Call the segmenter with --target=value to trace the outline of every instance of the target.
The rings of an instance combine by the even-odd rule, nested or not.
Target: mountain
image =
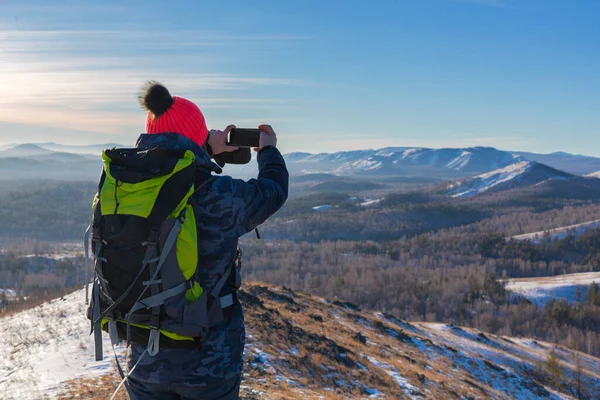
[[[518,155],[528,160],[544,164],[556,169],[561,170],[576,175],[585,175],[596,171],[600,171],[600,158],[581,155],[575,155],[563,152],[557,152],[549,154],[539,154],[524,152],[514,152],[514,154]]]
[[[524,189],[523,193],[537,198],[546,199],[550,198],[559,199],[576,199],[596,202],[600,197],[600,179],[587,177],[573,176],[567,179],[549,179],[538,184]]]
[[[34,144],[22,144],[9,147],[1,151],[0,152],[0,157],[33,157],[51,154],[53,152],[47,149],[43,148],[38,145]]]
[[[290,166],[295,172],[306,173],[330,173],[347,176],[357,175],[382,176],[423,176],[430,177],[437,176],[454,177],[471,175],[491,171],[523,160],[523,158],[512,153],[485,147],[478,147],[458,149],[446,148],[439,149],[391,147],[377,150],[363,150],[333,153],[312,154],[307,156],[306,153],[290,153],[285,156]]]
[[[294,174],[311,173],[329,173],[346,176],[361,175],[377,176],[379,178],[392,176],[453,179],[485,173],[522,161],[533,161],[575,175],[584,175],[600,170],[600,158],[557,152],[549,154],[541,154],[513,151],[503,151],[488,147],[456,148],[436,148],[389,147],[377,150],[362,150],[315,154],[305,153],[291,153],[284,155],[289,166]]]
[[[454,398],[524,399],[573,399],[576,371],[572,351],[537,340],[493,335],[473,329],[437,323],[405,322],[386,314],[367,312],[350,303],[327,300],[272,285],[248,283],[239,294],[245,309],[247,340],[245,355],[245,376],[241,399],[318,398],[399,398],[425,399]],[[104,334],[105,358],[103,362],[93,362],[93,338],[89,334],[89,323],[85,317],[84,291],[80,290],[62,298],[0,320],[0,388],[4,399],[36,399],[50,396],[64,399],[79,398],[109,398],[119,379],[112,360],[108,337]],[[600,391],[600,359],[579,353],[582,386],[591,394]],[[548,379],[539,369],[552,349],[556,351],[565,380],[560,393],[551,387]],[[120,346],[117,350],[121,355],[125,349]]]
[[[97,155],[93,156],[66,152],[53,151],[36,144],[23,144],[10,147],[0,151],[0,180],[22,180],[26,179],[59,180],[97,180],[101,169],[101,161]]]
[[[75,161],[83,161],[87,159],[85,156],[73,153],[49,150],[36,144],[21,144],[0,151],[0,158],[32,158],[39,161],[47,160],[51,160],[64,162]]]
[[[448,194],[452,197],[467,197],[487,192],[491,192],[535,185],[550,180],[567,180],[576,177],[572,175],[536,162],[528,161],[521,161],[506,167],[470,178],[464,180],[450,185]]]

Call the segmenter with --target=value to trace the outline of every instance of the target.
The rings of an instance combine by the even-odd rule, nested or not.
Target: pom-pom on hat
[[[142,94],[139,97],[142,107],[148,111],[146,121],[146,133],[155,134],[169,132],[174,132],[182,135],[190,139],[199,145],[203,146],[208,135],[208,131],[204,117],[201,111],[196,104],[184,98],[171,95],[165,86],[155,81],[149,81],[144,85]]]

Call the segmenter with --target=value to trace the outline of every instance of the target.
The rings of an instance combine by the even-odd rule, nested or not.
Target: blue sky
[[[144,115],[136,100],[140,85],[147,79],[160,79],[174,94],[194,99],[204,112],[210,128],[221,128],[231,123],[247,127],[270,122],[279,134],[283,151],[328,151],[395,146],[458,147],[485,145],[504,149],[543,152],[563,151],[599,156],[600,112],[600,2],[596,0],[446,0],[348,1],[106,1],[9,1],[0,2],[0,143],[51,141],[75,144],[113,142],[131,144],[144,128]]]

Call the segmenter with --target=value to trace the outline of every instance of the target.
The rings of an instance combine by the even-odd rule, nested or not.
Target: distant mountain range
[[[460,149],[444,148],[438,149],[392,147],[376,150],[363,150],[333,153],[312,154],[306,153],[289,153],[285,157],[293,173],[329,173],[346,176],[360,175],[375,176],[396,176],[450,179],[472,176],[496,170],[522,161],[535,161],[571,174],[584,175],[600,170],[600,158],[572,155],[566,153],[538,154],[503,151],[487,147],[459,148]]]
[[[47,149],[35,144],[22,144],[0,151],[0,180],[9,180],[39,179],[68,181],[77,180],[91,180],[98,179],[101,168],[99,153],[95,155],[89,154],[77,154],[73,152],[55,151]]]
[[[574,179],[574,175],[587,175],[600,177],[600,158],[561,153],[543,154],[504,151],[489,147],[451,148],[432,149],[428,148],[389,147],[387,148],[314,154],[297,152],[284,155],[292,177],[306,177],[312,183],[304,186],[320,191],[327,191],[329,186],[337,191],[346,189],[356,191],[361,182],[370,182],[369,189],[396,183],[431,183],[437,181],[458,181],[451,190],[451,196],[468,195],[508,189],[515,187],[539,184],[549,179]],[[15,179],[94,180],[98,178],[101,165],[99,157],[101,150],[112,147],[124,147],[113,143],[82,146],[58,144],[52,142],[6,146],[0,150],[0,180]],[[226,174],[245,179],[257,176],[256,163],[241,166],[227,165],[224,170]]]

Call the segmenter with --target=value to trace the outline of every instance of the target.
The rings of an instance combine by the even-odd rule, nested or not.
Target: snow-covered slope
[[[110,343],[105,334],[104,341],[105,361],[95,362],[93,337],[89,335],[90,324],[85,315],[85,294],[83,289],[61,298],[14,315],[0,319],[0,399],[37,399],[46,396],[51,398],[65,390],[65,383],[73,378],[98,376],[114,371],[111,360],[115,360]]]
[[[596,171],[596,172],[591,173],[587,175],[586,176],[594,178],[600,178],[600,171]]]
[[[448,188],[448,194],[452,197],[459,198],[472,196],[487,192],[511,189],[517,187],[532,186],[551,179],[568,179],[573,177],[572,175],[535,162],[527,161],[521,161],[511,165],[452,184]]]
[[[570,302],[577,302],[577,289],[579,289],[583,299],[585,292],[593,282],[600,284],[600,272],[592,272],[590,273],[579,273],[562,275],[550,277],[526,278],[508,279],[506,288],[510,291],[519,294],[540,305],[542,305],[552,299],[560,300],[564,299]]]
[[[545,360],[553,345],[539,341],[486,334],[477,330],[433,323],[408,323],[384,314],[365,312],[350,303],[326,300],[274,286],[248,283],[240,294],[246,312],[247,332],[245,379],[242,389],[242,398],[253,399],[297,398],[308,399],[327,398],[332,392],[341,398],[379,398],[442,399],[452,393],[454,398],[505,399],[570,399],[567,388],[560,394],[536,379],[534,372],[537,364]],[[53,398],[60,392],[64,398],[75,398],[84,386],[88,397],[105,398],[111,391],[106,379],[119,380],[108,356],[104,362],[97,363],[92,360],[92,339],[89,335],[89,326],[84,314],[83,291],[78,292],[0,321],[0,391],[2,399],[26,399]],[[597,393],[600,388],[600,359],[580,354],[584,366],[583,383],[590,393]],[[565,378],[571,378],[574,372],[573,355],[569,350],[557,346],[557,352]],[[104,374],[102,385],[98,377]]]
[[[591,221],[552,229],[545,231],[541,231],[530,233],[513,236],[510,238],[519,241],[526,240],[530,240],[535,243],[540,243],[543,241],[548,240],[563,239],[569,235],[577,237],[589,230],[600,228],[600,220]]]

